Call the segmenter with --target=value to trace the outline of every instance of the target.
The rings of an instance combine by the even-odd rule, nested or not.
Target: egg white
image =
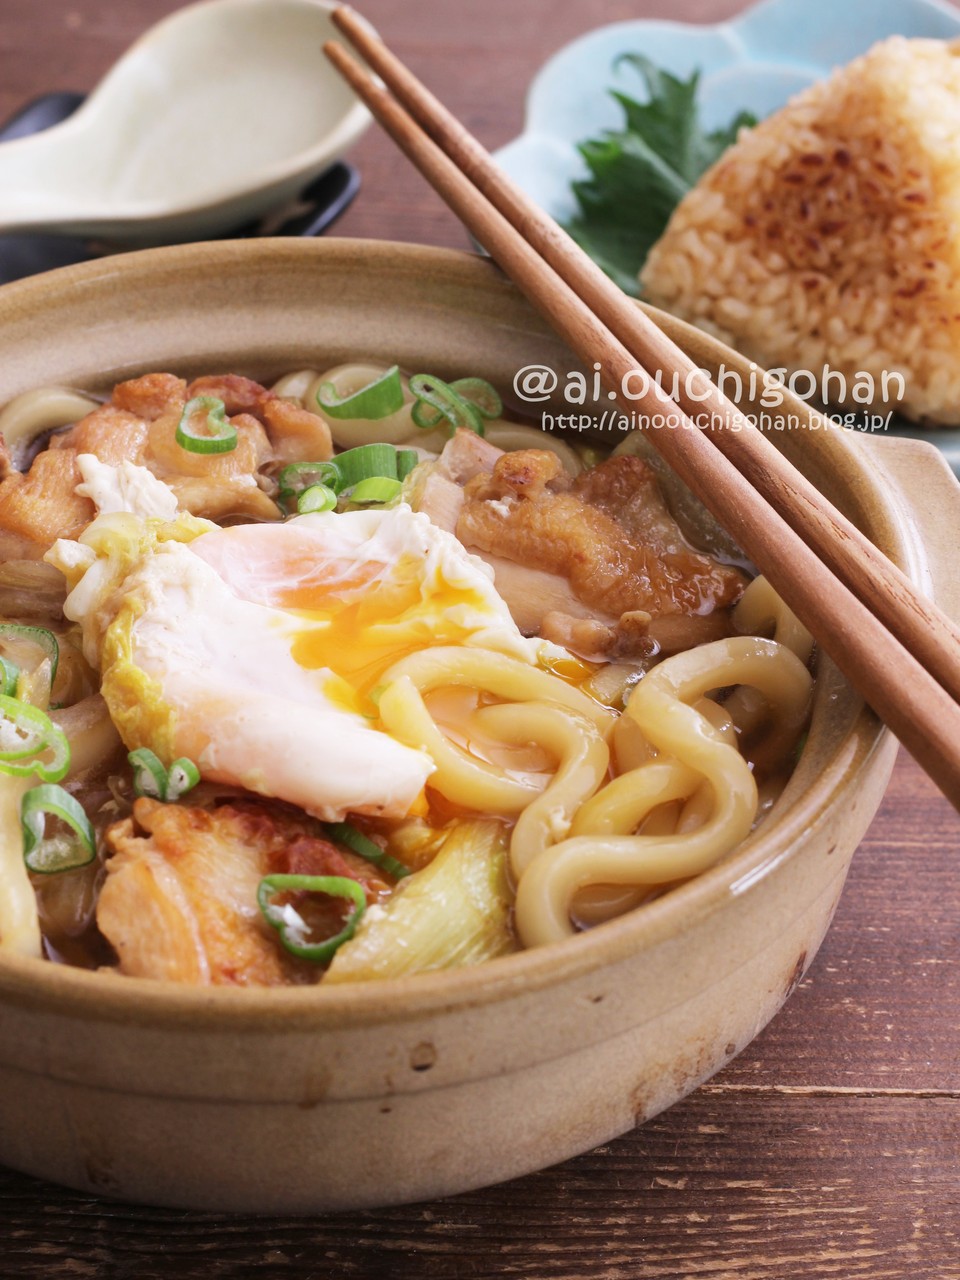
[[[401,743],[377,726],[376,683],[393,662],[413,650],[452,644],[483,647],[535,664],[541,644],[522,637],[494,586],[492,571],[449,534],[403,504],[394,508],[305,515],[283,522],[201,531],[189,541],[163,541],[161,523],[154,538],[143,538],[118,583],[116,573],[100,575],[113,584],[107,599],[85,592],[81,580],[68,600],[69,615],[84,623],[96,614],[103,658],[122,652],[123,678],[105,668],[104,695],[128,746],[150,746],[164,758],[184,755],[196,761],[204,777],[291,802],[328,821],[349,813],[401,816],[411,811],[434,767],[429,755]],[[99,547],[93,525],[85,541]]]

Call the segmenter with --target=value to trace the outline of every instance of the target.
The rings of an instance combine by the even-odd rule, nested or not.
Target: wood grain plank
[[[960,1280],[960,1111],[960,896],[955,889],[960,822],[912,762],[902,757],[882,810],[858,854],[833,927],[813,968],[776,1021],[722,1073],[677,1108],[616,1142],[557,1168],[505,1185],[426,1205],[316,1219],[229,1218],[116,1205],[0,1170],[0,1276],[48,1280],[238,1280],[258,1274],[285,1280],[456,1280],[491,1276],[556,1280]],[[524,89],[536,68],[559,46],[594,25],[641,15],[715,21],[740,9],[740,0],[559,0],[548,5],[503,0],[357,0],[385,36],[486,144],[496,148],[520,131]],[[0,115],[47,88],[89,89],[141,30],[181,4],[171,0],[0,0]],[[468,247],[462,229],[380,132],[371,130],[351,153],[365,180],[361,197],[337,227],[338,233]]]
[[[718,1087],[701,1092],[629,1136],[568,1164],[498,1188],[424,1205],[310,1219],[226,1218],[113,1205],[23,1179],[0,1178],[0,1217],[7,1231],[2,1274],[10,1279],[103,1276],[115,1280],[236,1280],[259,1272],[284,1280],[378,1280],[453,1280],[495,1276],[550,1280],[725,1280],[907,1280],[960,1279],[960,1168],[938,1158],[945,1148],[960,1149],[960,1099],[793,1097],[749,1100]]]
[[[960,823],[914,762],[902,753],[882,808],[857,853],[834,923],[818,958],[781,1014],[751,1047],[724,1071],[724,1080],[774,1087],[808,1085],[870,1089],[960,1090],[960,896],[956,889]]]

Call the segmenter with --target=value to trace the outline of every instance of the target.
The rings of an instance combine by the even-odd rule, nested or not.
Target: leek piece
[[[487,380],[477,377],[468,377],[456,380],[450,384],[452,390],[463,399],[475,406],[486,419],[499,419],[503,412],[503,403],[495,388]]]
[[[409,448],[405,449],[398,449],[396,461],[397,467],[397,478],[402,481],[408,476],[419,463],[420,459],[416,449]]]
[[[353,939],[341,946],[324,978],[325,983],[369,980],[472,965],[518,949],[510,924],[513,897],[507,878],[507,841],[504,824],[490,820],[477,820],[459,823],[448,836],[431,864],[406,878],[382,907],[369,908]]]
[[[38,626],[3,623],[0,628],[0,666],[4,674],[3,693],[10,696],[20,696],[21,700],[44,706],[48,704],[59,663],[59,642],[50,630]],[[15,669],[18,677],[11,683],[13,673]]]
[[[16,695],[18,685],[20,677],[20,667],[0,655],[0,693],[5,696],[12,697]]]
[[[401,409],[404,403],[404,390],[398,366],[394,365],[380,377],[346,398],[338,399],[335,385],[331,382],[321,384],[316,394],[317,405],[330,417],[338,419],[353,419],[378,420],[387,417]]]
[[[336,456],[335,463],[340,476],[340,492],[356,485],[364,480],[375,477],[397,478],[397,450],[392,444],[377,442],[354,447]]]
[[[200,782],[200,773],[195,763],[188,758],[182,757],[174,760],[168,771],[157,756],[151,749],[143,747],[128,753],[128,760],[134,770],[133,786],[135,795],[148,797],[172,804]]]
[[[383,476],[374,476],[359,482],[347,495],[350,501],[356,504],[383,504],[394,500],[401,493],[402,485],[400,480]]]
[[[182,757],[173,761],[168,772],[166,798],[168,802],[175,802],[200,782],[200,771],[194,762],[188,758]]]
[[[411,873],[409,868],[383,851],[377,844],[349,823],[340,822],[325,824],[326,835],[335,843],[341,844],[371,863],[377,866],[395,878],[402,879]]]
[[[299,494],[297,500],[297,514],[321,513],[335,509],[337,505],[337,493],[326,484],[312,484]]]
[[[96,857],[94,828],[80,803],[60,786],[46,784],[29,789],[22,797],[20,816],[23,835],[23,858],[29,871],[40,874],[55,874],[85,866]],[[61,835],[46,837],[45,830],[47,814],[56,817],[71,829],[73,836]]]
[[[411,413],[411,419],[418,428],[429,429],[436,427],[442,419],[446,419],[450,436],[459,428],[466,428],[482,436],[484,432],[484,415],[480,408],[471,401],[458,394],[454,387],[437,378],[424,374],[413,375],[409,383],[410,389],[416,397]]]
[[[175,441],[187,451],[199,454],[218,454],[235,450],[238,439],[237,429],[227,421],[224,402],[215,396],[200,396],[187,401],[175,433]],[[194,427],[193,418],[202,411],[205,415],[204,420],[205,432]]]
[[[165,798],[167,786],[167,771],[157,755],[148,748],[139,748],[128,753],[128,761],[134,769],[133,787],[135,795],[161,800]]]
[[[341,484],[340,471],[333,461],[321,461],[319,462],[297,462],[286,465],[277,476],[278,496],[283,499],[297,496],[315,485],[324,485],[338,492]]]
[[[44,782],[56,783],[69,771],[70,749],[66,736],[41,709],[11,697],[0,694],[0,773],[16,776],[27,776],[34,773]],[[48,752],[52,752],[52,759],[44,760],[39,757]]]
[[[352,938],[366,908],[366,893],[357,881],[344,877],[277,874],[264,877],[260,882],[257,893],[257,901],[266,922],[279,933],[280,942],[289,953],[316,963],[326,963],[343,943]],[[319,942],[309,942],[307,924],[291,904],[279,905],[272,901],[276,895],[288,891],[318,893],[345,898],[354,905],[341,931],[333,936]]]

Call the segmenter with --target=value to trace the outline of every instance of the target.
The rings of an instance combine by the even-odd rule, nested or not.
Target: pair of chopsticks
[[[349,7],[340,7],[332,18],[382,84],[341,45],[330,41],[324,51],[372,113],[485,249],[582,360],[601,366],[600,377],[626,413],[668,414],[681,425],[676,429],[651,430],[648,437],[666,461],[737,542],[848,679],[958,809],[960,805],[960,629],[917,590],[905,575],[811,485],[663,332],[502,171],[482,147]],[[621,396],[625,375],[640,368],[667,375],[661,381],[681,388],[675,403],[653,376],[642,399]]]

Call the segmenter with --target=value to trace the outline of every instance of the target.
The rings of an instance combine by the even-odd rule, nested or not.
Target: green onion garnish
[[[340,492],[354,486],[364,480],[373,477],[397,478],[397,450],[392,444],[380,443],[371,443],[350,449],[336,456],[335,463],[340,476]]]
[[[308,488],[320,484],[330,487],[336,491],[340,475],[339,470],[333,461],[297,462],[286,465],[277,476],[279,498],[293,497],[303,492]]]
[[[479,407],[459,394],[452,386],[430,375],[418,374],[410,379],[410,388],[416,397],[411,413],[411,418],[415,425],[424,429],[434,428],[445,419],[451,436],[458,428],[466,428],[482,436],[484,432],[484,415]]]
[[[396,456],[397,479],[403,481],[419,463],[420,459],[416,449],[398,449]]]
[[[298,515],[335,509],[340,494],[357,504],[390,502],[400,494],[403,480],[420,461],[416,449],[398,449],[392,444],[377,442],[346,450],[331,461],[288,464],[278,475],[278,497],[281,502],[296,498]]]
[[[83,808],[78,801],[60,786],[45,784],[33,788],[24,794],[21,804],[21,823],[23,835],[23,853],[25,864],[30,871],[41,874],[53,874],[74,869],[91,863],[96,853],[94,829]],[[46,815],[56,817],[72,830],[74,836],[58,835],[45,838]]]
[[[450,385],[451,389],[461,398],[476,407],[484,418],[494,420],[502,417],[503,407],[501,398],[491,383],[479,377],[468,377],[455,380]]]
[[[356,504],[375,503],[387,503],[396,498],[402,490],[402,482],[397,479],[393,479],[383,476],[374,476],[360,482],[349,492],[349,499]]]
[[[343,845],[369,862],[385,871],[396,879],[400,879],[411,874],[410,869],[386,853],[374,842],[349,823],[342,822],[324,824],[324,829],[328,837],[335,843]]]
[[[318,963],[327,963],[341,945],[352,937],[366,908],[366,893],[357,881],[345,877],[294,875],[272,875],[263,878],[258,886],[257,901],[266,922],[279,933],[282,945],[291,954]],[[345,898],[353,902],[354,906],[343,927],[337,934],[320,942],[311,943],[307,939],[307,924],[291,904],[277,905],[272,900],[277,893],[299,891],[319,893]]]
[[[297,498],[297,508],[298,514],[304,514],[329,511],[335,509],[337,505],[337,493],[326,484],[314,484],[302,491]]]
[[[187,401],[175,434],[176,443],[188,451],[200,454],[216,454],[229,452],[236,448],[238,437],[236,428],[227,421],[224,402],[217,397],[200,396]],[[193,418],[201,412],[205,414],[203,422],[204,430],[199,430],[193,426]]]
[[[134,795],[173,803],[200,782],[200,773],[196,765],[186,757],[175,760],[167,771],[157,755],[148,748],[140,748],[128,753],[128,761],[134,769]]]
[[[20,677],[20,668],[14,663],[0,656],[0,695],[11,697],[15,697]]]
[[[44,782],[55,783],[64,777],[69,769],[70,757],[69,743],[64,733],[38,708],[7,695],[0,695],[0,773],[22,777],[35,773]],[[46,752],[52,752],[52,759],[45,761],[37,758]]]
[[[56,636],[46,628],[9,623],[2,623],[0,627],[0,646],[7,642],[34,644],[41,650],[45,658],[49,659],[51,667],[51,687],[56,677],[59,659],[59,646]]]
[[[166,800],[171,803],[177,801],[183,795],[198,784],[201,776],[198,768],[189,758],[183,757],[174,761],[169,768],[166,795]]]
[[[404,403],[404,390],[398,366],[394,365],[380,377],[344,399],[339,399],[333,382],[322,383],[316,394],[317,404],[328,416],[339,419],[355,419],[378,420],[386,417],[402,408]]]
[[[140,748],[128,753],[128,761],[134,769],[134,791],[136,795],[157,799],[163,799],[167,784],[167,771],[160,760],[153,751],[147,748]]]

